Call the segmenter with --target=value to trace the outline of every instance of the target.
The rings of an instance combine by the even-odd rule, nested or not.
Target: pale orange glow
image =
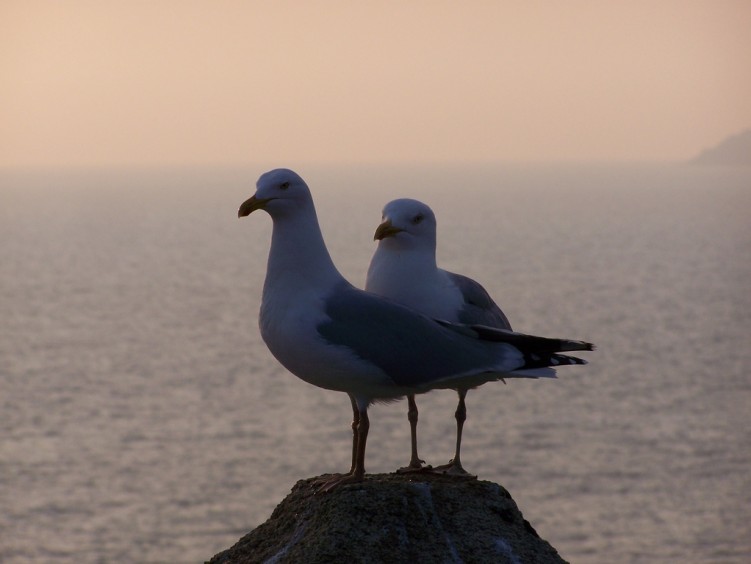
[[[751,5],[748,1],[476,2],[338,2],[50,1],[4,0],[0,5],[0,166],[264,163],[269,166],[316,161],[330,162],[427,161],[661,160],[684,159],[751,124]]]

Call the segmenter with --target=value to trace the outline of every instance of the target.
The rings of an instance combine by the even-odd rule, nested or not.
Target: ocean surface
[[[574,563],[750,562],[751,550],[751,168],[712,168],[678,165],[298,167],[312,188],[327,245],[345,277],[362,287],[383,205],[394,197],[415,197],[430,203],[439,218],[439,264],[482,281],[519,331],[594,341],[589,366],[560,369],[558,380],[493,383],[469,394],[462,458],[466,468],[507,488],[538,533]],[[0,176],[0,557],[2,563],[53,562],[203,562],[267,519],[298,479],[349,469],[351,409],[347,396],[306,385],[279,366],[260,340],[257,319],[271,230],[270,218],[261,212],[239,221],[235,212],[265,168],[174,170],[5,171]],[[366,464],[369,472],[390,472],[409,461],[409,429],[405,402],[373,406]],[[419,397],[421,456],[432,464],[445,463],[453,453],[455,393],[445,390]]]

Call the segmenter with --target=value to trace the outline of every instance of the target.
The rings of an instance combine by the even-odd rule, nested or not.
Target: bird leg
[[[365,476],[365,468],[364,463],[367,438],[369,430],[369,419],[366,408],[359,411],[359,421],[357,431],[357,451],[356,462],[352,474],[359,482]]]
[[[351,466],[348,474],[354,473],[356,463],[358,439],[358,428],[360,420],[360,414],[354,397],[350,395],[350,399],[353,413],[353,420],[351,426],[353,435],[352,456]]]
[[[338,487],[345,484],[357,483],[363,480],[365,473],[364,463],[365,455],[365,450],[369,428],[369,418],[367,412],[367,402],[364,407],[358,405],[353,398],[353,411],[356,411],[355,419],[357,423],[356,433],[354,433],[355,451],[353,454],[353,466],[348,474],[335,476],[322,484],[318,492],[329,492]],[[353,421],[353,430],[355,426],[355,421]]]
[[[466,421],[466,411],[465,398],[467,393],[467,389],[459,389],[457,392],[459,397],[459,401],[456,409],[455,416],[457,423],[457,431],[455,455],[453,459],[447,464],[436,467],[435,471],[439,473],[457,476],[476,478],[476,476],[470,474],[462,467],[460,458],[461,442],[464,422]]]
[[[356,465],[358,440],[358,428],[360,420],[360,414],[354,396],[348,394],[350,399],[353,415],[351,426],[353,434],[352,451],[352,457],[350,469],[346,474],[337,473],[333,475],[333,477],[322,478],[315,481],[315,484],[321,488],[320,491],[325,491],[328,486],[344,477],[352,475],[354,473]]]
[[[408,419],[410,423],[411,437],[411,459],[408,466],[397,469],[397,473],[405,473],[418,472],[432,468],[429,466],[424,466],[425,462],[419,458],[417,450],[417,433],[418,411],[414,395],[408,395]]]

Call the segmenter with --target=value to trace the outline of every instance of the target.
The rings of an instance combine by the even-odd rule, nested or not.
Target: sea
[[[400,196],[428,202],[438,216],[438,264],[479,280],[505,311],[515,329],[530,334],[588,340],[598,345],[585,367],[562,367],[556,380],[520,380],[487,384],[468,394],[462,458],[467,469],[508,489],[535,530],[572,563],[749,563],[751,553],[751,167],[713,167],[682,164],[529,164],[301,165],[281,163],[296,169],[311,186],[326,243],[343,275],[362,287],[383,205]],[[262,211],[238,220],[237,207],[254,192],[255,179],[272,165],[223,168],[0,170],[0,563],[203,562],[263,522],[299,479],[350,468],[351,412],[347,395],[309,386],[280,367],[261,341],[257,321],[271,232],[271,219]],[[391,472],[408,462],[410,451],[406,401],[373,405],[366,463],[368,473]],[[456,394],[448,389],[418,397],[420,457],[437,466],[453,455]]]

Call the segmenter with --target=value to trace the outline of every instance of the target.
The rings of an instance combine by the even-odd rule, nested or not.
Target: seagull
[[[310,190],[302,177],[288,169],[275,169],[261,175],[257,182],[255,194],[239,206],[238,217],[245,217],[257,210],[264,210],[271,216],[273,227],[259,318],[261,336],[273,356],[291,373],[315,386],[348,394],[353,408],[353,455],[350,470],[324,483],[322,489],[328,491],[343,484],[361,481],[365,474],[365,451],[369,428],[368,406],[377,401],[388,401],[437,389],[467,388],[512,376],[515,371],[528,371],[542,377],[554,377],[554,366],[565,364],[584,364],[583,360],[557,353],[570,350],[591,350],[591,344],[578,341],[543,338],[504,331],[481,325],[462,325],[434,319],[391,300],[357,289],[342,276],[333,263],[322,236]]]
[[[434,318],[463,324],[488,326],[508,331],[512,329],[507,317],[481,284],[470,278],[438,268],[436,260],[437,224],[435,215],[429,206],[418,200],[403,198],[388,202],[383,209],[382,222],[376,229],[374,239],[379,242],[367,272],[366,290],[397,301]],[[471,476],[462,466],[460,456],[463,426],[466,419],[465,398],[469,388],[461,386],[456,389],[459,399],[455,415],[457,427],[455,453],[449,463],[435,468],[423,467],[424,461],[418,457],[416,432],[418,413],[414,395],[408,395],[408,418],[411,430],[411,458],[407,467],[399,470],[408,472],[425,469],[454,475]]]

